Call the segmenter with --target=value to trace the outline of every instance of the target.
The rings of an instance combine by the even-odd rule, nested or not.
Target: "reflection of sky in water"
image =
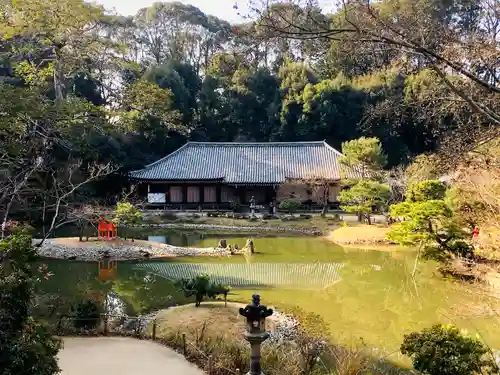
[[[148,241],[151,242],[159,243],[163,244],[167,244],[167,236],[148,236]]]
[[[292,287],[306,289],[323,289],[341,280],[339,270],[345,265],[338,263],[293,263],[289,264],[281,263],[224,264],[192,264],[158,263],[149,263],[145,264],[138,264],[135,268],[147,271],[170,280],[190,279],[200,274],[208,274],[215,282],[241,288],[254,286],[269,287],[273,286]]]

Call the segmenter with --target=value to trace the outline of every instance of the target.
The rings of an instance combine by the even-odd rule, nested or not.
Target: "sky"
[[[195,6],[204,12],[204,13],[213,15],[230,22],[240,22],[244,19],[238,15],[238,10],[232,8],[237,0],[177,0],[183,3]],[[115,9],[118,14],[125,15],[134,15],[139,9],[147,7],[160,0],[93,0],[98,4],[102,5],[107,9]],[[237,3],[244,3],[241,0]],[[168,2],[168,0],[164,0],[163,1]],[[240,10],[240,12],[245,13]]]

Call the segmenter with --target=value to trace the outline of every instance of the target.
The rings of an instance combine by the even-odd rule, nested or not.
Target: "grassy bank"
[[[236,369],[240,369],[240,374],[248,371],[250,349],[248,343],[244,340],[245,320],[239,315],[236,306],[225,307],[221,305],[207,302],[196,308],[191,305],[161,312],[157,317],[157,337],[184,354],[183,333],[187,341],[185,357],[207,370],[207,359],[210,355],[213,359],[212,375],[232,375]],[[360,375],[377,374],[407,374],[411,372],[406,369],[385,361],[382,355],[366,349],[361,344],[354,348],[345,348],[329,344],[323,337],[311,335],[305,331],[296,336],[293,343],[289,341],[281,344],[267,341],[263,346],[262,355],[263,372],[270,375],[307,375],[356,374]],[[321,332],[321,321],[314,321],[308,325],[320,325],[316,332]]]
[[[393,243],[387,239],[387,234],[391,228],[386,225],[374,225],[352,224],[350,225],[343,225],[331,231],[326,239],[341,245],[392,245]]]

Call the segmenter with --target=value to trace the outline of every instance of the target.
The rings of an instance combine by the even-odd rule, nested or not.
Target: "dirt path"
[[[147,374],[164,375],[178,374],[183,375],[207,375],[202,371],[184,359],[181,355],[163,346],[151,342],[125,338],[99,337],[101,338],[64,338],[64,346],[58,356],[61,375],[143,375]]]

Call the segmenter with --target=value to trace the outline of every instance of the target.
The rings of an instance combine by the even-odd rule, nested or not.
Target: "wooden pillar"
[[[171,203],[170,186],[169,184],[165,184],[165,204],[167,204]]]
[[[244,186],[240,187],[237,187],[236,190],[236,194],[239,199],[241,205],[242,204],[247,204],[246,195],[247,188]]]
[[[183,196],[182,199],[182,203],[185,204],[187,203],[187,200],[188,184],[184,184],[182,185],[183,187],[182,192]]]
[[[218,206],[221,202],[221,184],[217,184],[216,187],[216,203]]]
[[[204,185],[198,185],[199,191],[199,203],[202,205],[204,202]]]

